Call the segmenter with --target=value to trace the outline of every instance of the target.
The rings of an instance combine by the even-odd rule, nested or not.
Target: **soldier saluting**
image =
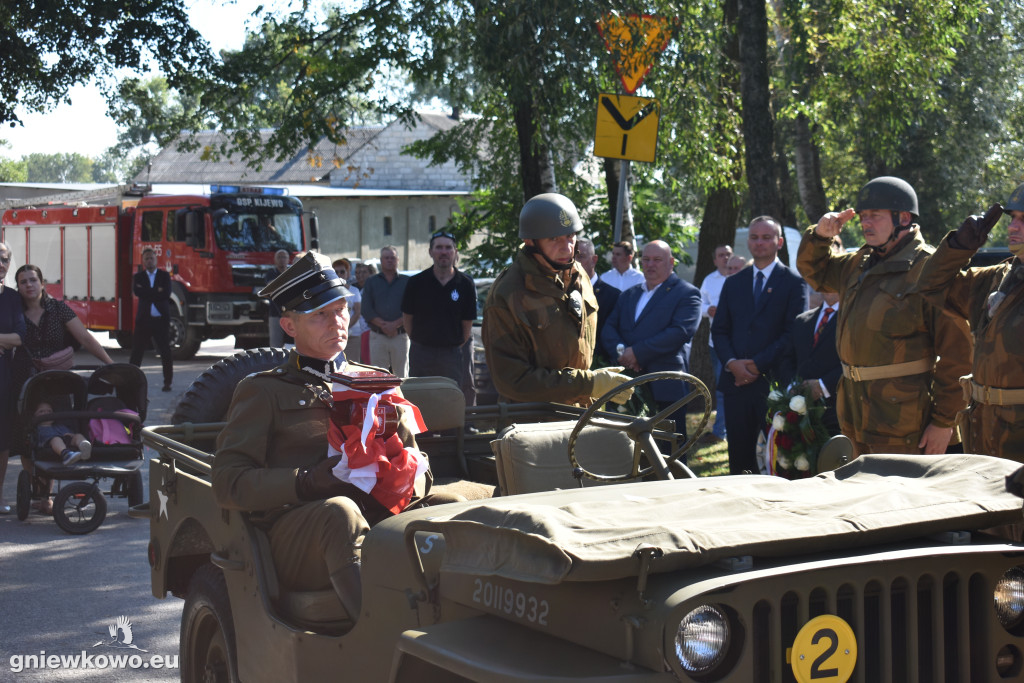
[[[944,453],[950,441],[956,416],[963,404],[958,379],[967,372],[970,340],[965,321],[952,318],[928,302],[916,288],[916,282],[933,248],[926,244],[915,221],[919,213],[917,195],[908,182],[888,175],[873,179],[861,189],[855,209],[827,213],[805,233],[798,254],[799,270],[815,290],[841,294],[836,333],[837,349],[844,370],[837,389],[837,410],[841,431],[853,441],[857,453]],[[866,245],[854,253],[831,253],[831,241],[856,214],[860,219]]]
[[[1024,265],[1020,259],[1024,249],[1024,183],[1015,189],[1004,209],[996,202],[984,216],[969,216],[959,228],[945,237],[922,271],[919,286],[926,297],[949,312],[968,320],[974,337],[973,374],[961,380],[970,403],[961,415],[960,426],[966,452],[985,454],[1024,462],[1024,280]],[[1013,258],[993,266],[961,270],[987,239],[989,233],[1004,212],[1011,217],[1008,233],[1008,246]]]

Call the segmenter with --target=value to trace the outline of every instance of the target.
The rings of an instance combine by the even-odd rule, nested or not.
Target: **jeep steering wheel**
[[[691,450],[709,422],[711,407],[711,395],[705,384],[696,377],[683,372],[663,371],[640,376],[618,386],[597,399],[581,416],[571,434],[568,443],[569,460],[575,472],[594,480],[606,482],[625,481],[642,478],[654,471],[661,479],[675,479],[669,467]],[[667,379],[684,380],[694,387],[692,391],[650,417],[638,417],[626,423],[595,419],[598,407],[609,401],[612,397],[629,389],[653,382]],[[592,423],[596,426],[624,432],[633,441],[633,456],[630,471],[620,475],[604,475],[590,472],[580,465],[575,455],[576,442],[583,429]],[[655,427],[663,420],[699,397],[703,397],[705,406],[703,416],[693,435],[681,445],[676,446],[667,456],[661,453],[654,439]],[[687,478],[697,477],[684,463],[678,463]],[[641,467],[644,456],[650,464],[645,467]]]

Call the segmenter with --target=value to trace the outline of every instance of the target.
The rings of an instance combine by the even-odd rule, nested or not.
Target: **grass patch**
[[[715,444],[698,443],[696,451],[689,453],[687,460],[688,467],[701,477],[718,476],[730,474],[728,460],[727,442],[723,441]],[[701,416],[690,413],[687,417],[687,434],[694,434]],[[713,424],[715,417],[713,412],[708,424]]]

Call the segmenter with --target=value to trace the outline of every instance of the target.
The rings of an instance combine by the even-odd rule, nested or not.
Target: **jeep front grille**
[[[744,621],[751,625],[749,647],[754,683],[796,683],[786,655],[802,625],[822,614],[837,614],[851,626],[857,638],[858,660],[851,680],[866,683],[982,683],[999,680],[994,668],[995,654],[1004,643],[1015,643],[1019,648],[1021,639],[1008,634],[995,619],[992,590],[1003,570],[1012,563],[1004,556],[997,573],[967,566],[950,569],[951,562],[935,562],[948,570],[941,574],[907,572],[910,566],[921,568],[923,562],[897,562],[844,567],[841,580],[830,587],[823,573],[798,574],[776,598],[763,592]],[[725,603],[738,607],[732,595]],[[793,587],[804,579],[807,585]]]

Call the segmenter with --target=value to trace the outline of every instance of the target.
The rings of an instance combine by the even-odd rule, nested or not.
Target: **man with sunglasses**
[[[401,307],[404,327],[410,338],[409,365],[411,376],[443,376],[452,378],[463,388],[467,405],[475,404],[475,393],[472,389],[472,377],[465,378],[467,364],[463,356],[467,347],[472,352],[472,347],[466,344],[472,333],[472,324],[476,316],[476,292],[474,280],[455,268],[458,254],[455,238],[451,233],[441,230],[430,236],[429,253],[434,265],[411,277],[405,289]]]

